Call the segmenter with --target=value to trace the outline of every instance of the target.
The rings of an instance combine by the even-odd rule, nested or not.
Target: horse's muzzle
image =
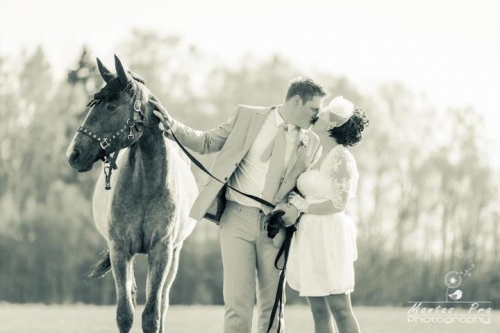
[[[75,149],[67,156],[70,166],[79,172],[85,172],[90,171],[93,167],[94,160],[94,156],[92,155],[83,156],[78,150]]]

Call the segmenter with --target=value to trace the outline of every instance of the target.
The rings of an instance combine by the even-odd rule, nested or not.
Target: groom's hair
[[[287,101],[294,96],[299,95],[302,100],[303,104],[311,100],[317,96],[322,97],[326,96],[326,92],[325,92],[324,88],[317,84],[311,79],[307,77],[300,77],[293,79],[290,83],[285,100]]]

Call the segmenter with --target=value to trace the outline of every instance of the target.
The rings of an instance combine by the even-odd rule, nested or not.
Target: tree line
[[[357,223],[359,260],[355,263],[356,285],[352,298],[354,304],[379,305],[405,305],[409,300],[443,301],[446,288],[444,277],[447,272],[464,270],[474,264],[472,275],[463,280],[464,299],[493,301],[496,306],[500,305],[499,240],[499,176],[484,149],[479,113],[471,107],[440,109],[422,95],[396,82],[381,84],[373,95],[358,90],[349,79],[335,73],[317,72],[303,73],[294,63],[278,55],[266,58],[244,57],[237,67],[228,67],[180,38],[136,30],[117,46],[120,56],[134,72],[138,73],[176,119],[197,129],[207,130],[225,121],[232,109],[238,104],[271,105],[282,102],[289,80],[305,73],[323,84],[333,97],[341,94],[365,109],[370,120],[363,142],[352,149],[361,175],[356,198],[350,202],[348,212]],[[85,274],[107,246],[94,227],[91,212],[92,191],[101,168],[79,175],[68,166],[65,156],[66,149],[88,110],[85,105],[103,84],[91,50],[84,48],[63,80],[56,80],[42,47],[25,54],[8,66],[8,58],[0,56],[0,301],[19,302],[112,304],[115,298],[112,276],[96,281],[85,280]],[[171,293],[172,304],[222,304],[222,271],[217,226],[202,220],[184,246],[178,274]],[[135,264],[139,288],[139,302],[144,299],[146,261],[140,256]],[[288,303],[303,302],[293,291],[288,290]],[[206,166],[210,166],[215,156],[197,156]],[[193,172],[200,185],[205,176],[193,166]]]

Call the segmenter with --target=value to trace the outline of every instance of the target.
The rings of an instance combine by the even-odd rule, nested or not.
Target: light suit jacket
[[[228,121],[209,131],[198,131],[174,120],[175,136],[184,146],[200,154],[219,153],[212,166],[211,173],[220,180],[227,182],[252,145],[267,116],[277,106],[267,107],[258,107],[239,105],[231,114]],[[279,202],[284,198],[295,188],[297,179],[321,154],[320,141],[316,134],[309,130],[300,129],[300,138],[290,159],[284,179],[278,190],[274,204]],[[189,216],[197,221],[206,218],[218,224],[225,207],[225,185],[207,176],[198,196],[193,205]],[[165,132],[168,139],[174,139],[169,132]],[[243,193],[246,189],[240,189]]]

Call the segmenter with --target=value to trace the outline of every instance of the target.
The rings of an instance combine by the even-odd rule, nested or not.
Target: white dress
[[[297,187],[308,203],[319,203],[331,200],[334,206],[342,212],[326,215],[303,214],[292,240],[286,272],[287,280],[290,287],[299,292],[301,296],[323,296],[334,294],[351,293],[354,289],[354,273],[353,262],[357,259],[356,236],[356,231],[354,223],[344,212],[349,197],[354,196],[357,184],[358,174],[354,157],[344,146],[338,145],[331,149],[321,162],[319,168],[315,165],[300,175],[297,181]]]

